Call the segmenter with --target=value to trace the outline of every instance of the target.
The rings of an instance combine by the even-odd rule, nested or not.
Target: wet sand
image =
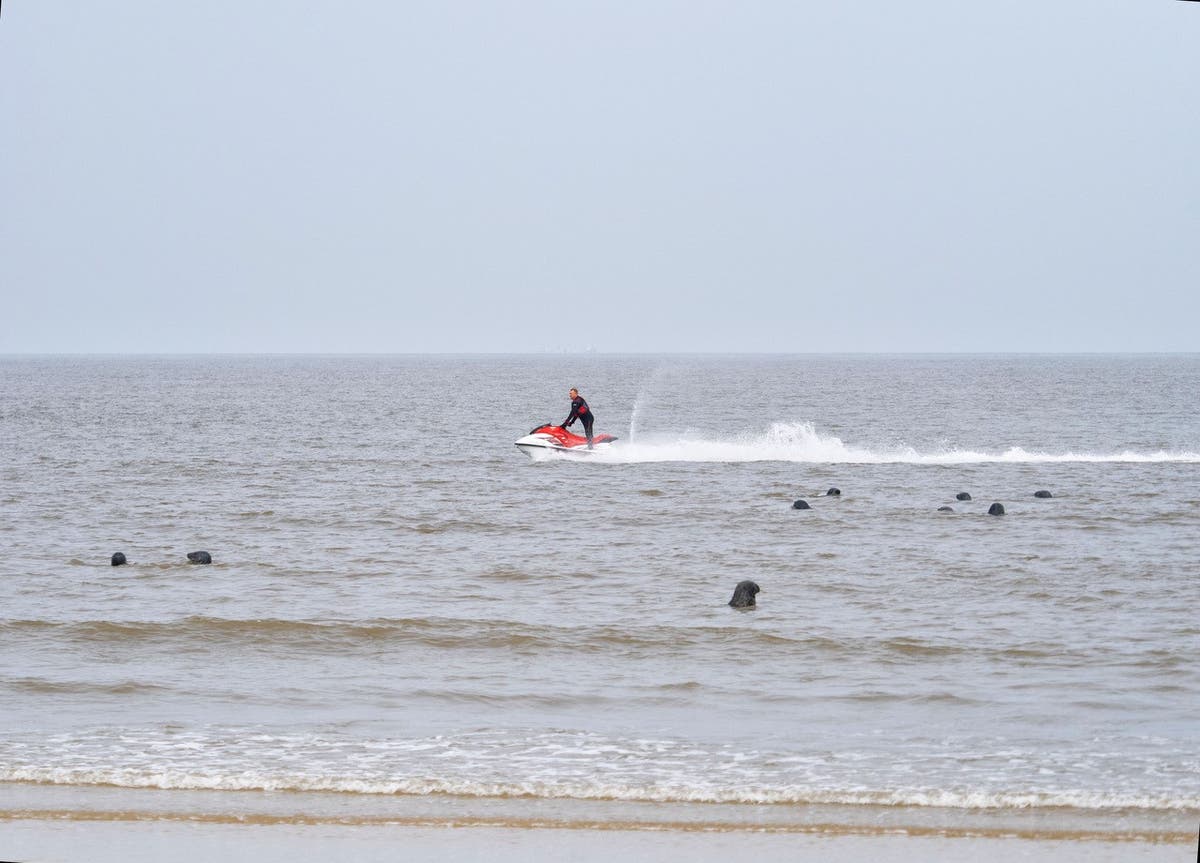
[[[566,860],[601,863],[618,858],[625,863],[668,860],[723,863],[733,860],[808,860],[838,863],[867,860],[901,863],[932,860],[995,863],[1015,860],[1036,863],[1096,863],[1135,861],[1153,863],[1193,859],[1194,842],[1162,842],[920,836],[903,834],[847,835],[786,832],[529,828],[480,826],[439,826],[303,824],[250,824],[174,821],[88,821],[45,819],[14,819],[0,822],[0,840],[4,860],[44,863],[88,860],[94,863],[137,863],[155,861],[250,861],[270,863],[308,859],[353,859],[357,861],[489,861]]]
[[[1170,861],[1194,859],[1197,812],[963,810],[937,807],[668,804],[605,800],[458,797],[449,795],[375,795],[274,792],[181,791],[0,782],[0,861],[48,861],[251,860],[260,863],[300,859],[525,861],[538,860],[608,861],[620,857],[623,863],[660,860],[719,861],[757,859],[925,861]]]

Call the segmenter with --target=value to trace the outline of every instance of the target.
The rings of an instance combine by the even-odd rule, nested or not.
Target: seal
[[[1000,502],[995,502],[988,508],[988,514],[991,515],[997,516],[1005,514],[1005,508]]]
[[[802,499],[795,500],[792,505],[792,508],[798,510],[806,510],[811,509],[810,505],[806,501]]]
[[[961,492],[955,495],[956,500],[963,501],[969,501],[973,499],[970,494],[966,492]]]
[[[754,581],[748,580],[743,580],[736,585],[734,593],[728,605],[735,608],[747,608],[756,607],[756,594],[760,592],[760,588]]]
[[[949,506],[942,506],[938,508],[937,512],[954,512],[953,508]]]
[[[212,564],[212,558],[208,551],[195,551],[187,553],[187,559],[194,564]]]
[[[115,567],[127,564],[127,559],[125,554],[121,552],[117,552],[112,555],[111,560],[111,565]]]
[[[826,496],[840,496],[841,492],[839,488],[833,487],[826,492]]]
[[[1041,498],[1043,499],[1052,498],[1053,496],[1051,492],[1047,490],[1040,490],[1035,492],[1033,496],[1036,498]]]

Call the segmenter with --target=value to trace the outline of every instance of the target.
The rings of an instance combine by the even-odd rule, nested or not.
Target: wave
[[[0,738],[0,782],[175,790],[321,792],[372,795],[598,800],[631,802],[883,806],[1008,810],[1074,809],[1085,810],[1200,811],[1194,759],[1129,761],[1093,751],[1044,752],[1018,749],[945,751],[942,747],[878,757],[870,751],[846,752],[831,760],[825,752],[774,752],[672,739],[634,739],[571,731],[466,732],[429,737],[352,739],[324,734],[273,733],[261,727],[222,727],[205,730],[108,728],[39,738]]]
[[[719,643],[727,648],[745,651],[769,649],[808,653],[859,655],[870,653],[885,659],[936,657],[978,652],[974,646],[942,641],[936,642],[912,638],[834,638],[818,635],[792,635],[733,626],[705,625],[695,626],[594,624],[589,626],[556,626],[505,620],[484,620],[465,618],[383,618],[352,620],[246,619],[193,616],[161,621],[124,621],[90,620],[66,622],[39,620],[0,621],[0,632],[15,636],[47,636],[55,640],[105,644],[174,641],[194,641],[206,644],[233,643],[244,645],[318,644],[326,649],[341,646],[358,648],[381,644],[416,644],[440,649],[595,652],[610,656],[613,651],[682,650]],[[1080,661],[1094,661],[1098,653],[1090,653]],[[1066,654],[1060,650],[1051,655],[1061,657]]]
[[[75,696],[82,694],[95,694],[115,696],[139,696],[169,692],[169,688],[161,685],[130,680],[110,683],[99,683],[83,681],[57,681],[29,676],[7,680],[0,677],[0,689],[10,689],[14,691],[41,694]]]
[[[249,770],[232,773],[124,768],[1,767],[0,782],[170,790],[213,791],[251,791],[412,796],[440,795],[475,798],[614,801],[662,803],[700,803],[762,805],[828,805],[1010,810],[1063,809],[1099,810],[1200,811],[1200,796],[1174,797],[1167,795],[1074,790],[1054,791],[995,791],[935,789],[824,789],[812,787],[691,787],[679,781],[638,785],[596,782],[543,781],[491,782],[468,779],[427,777],[366,779],[349,776],[318,776],[284,773],[275,775]]]
[[[763,433],[738,435],[727,439],[685,436],[670,437],[640,433],[635,440],[619,441],[608,450],[589,454],[589,460],[611,463],[686,462],[734,463],[768,461],[822,464],[916,464],[921,465],[1087,463],[1200,463],[1200,452],[1159,450],[1155,451],[1055,452],[1014,445],[998,451],[950,447],[935,451],[924,451],[904,446],[879,449],[848,444],[835,435],[820,434],[812,423],[789,423],[775,422]]]
[[[57,621],[26,619],[0,622],[0,635],[8,639],[44,640],[57,646],[70,643],[93,647],[147,645],[157,648],[250,649],[344,651],[355,653],[408,645],[445,651],[481,651],[524,656],[577,654],[602,656],[685,655],[695,662],[697,649],[707,655],[714,645],[748,655],[770,655],[774,657],[869,658],[888,665],[913,665],[972,657],[999,664],[1053,663],[1060,667],[1086,667],[1098,662],[1130,664],[1162,670],[1178,667],[1183,660],[1174,655],[1118,642],[1074,650],[1057,642],[1030,642],[1017,647],[990,648],[955,637],[928,638],[886,635],[833,637],[814,633],[794,634],[730,625],[598,624],[563,626],[498,619],[446,618],[294,619],[272,618],[255,619],[190,616],[166,620],[124,621],[99,620]],[[29,677],[0,677],[0,688],[73,687],[74,683],[53,684]],[[118,686],[137,686],[137,681],[126,681]]]
[[[515,621],[462,618],[382,618],[345,620],[251,619],[191,616],[167,620],[125,621],[98,620],[62,621],[27,619],[0,622],[0,633],[8,637],[45,638],[57,644],[66,641],[90,645],[127,644],[197,643],[214,648],[219,645],[319,648],[329,650],[341,648],[354,650],[408,644],[451,650],[505,650],[526,654],[542,651],[565,651],[611,655],[613,651],[660,650],[683,650],[716,642],[742,650],[777,647],[806,651],[859,651],[862,645],[816,636],[795,637],[732,626],[627,626],[607,623],[588,626],[556,626]],[[901,644],[896,651],[910,653],[912,648]]]

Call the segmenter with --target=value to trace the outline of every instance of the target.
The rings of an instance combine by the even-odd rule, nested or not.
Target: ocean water
[[[1200,447],[1200,356],[552,356],[4,357],[0,365],[0,815],[202,812],[214,818],[681,824],[737,828],[1035,832],[1184,840],[1200,818]],[[537,424],[567,416],[569,387],[578,386],[617,445],[587,458],[528,459],[512,442]],[[728,608],[734,585],[749,578],[762,587],[754,610]],[[209,550],[212,566],[189,565],[187,551]]]

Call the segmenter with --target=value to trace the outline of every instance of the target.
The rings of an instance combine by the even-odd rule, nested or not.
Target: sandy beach
[[[60,861],[252,860],[258,863],[324,858],[366,860],[530,860],[623,861],[764,859],[921,861],[1172,861],[1189,859],[1197,840],[1185,813],[965,811],[935,807],[756,806],[456,797],[447,795],[373,795],[174,791],[0,783],[0,859],[25,863]]]
[[[1190,860],[1194,843],[920,836],[901,834],[859,835],[785,832],[594,829],[308,824],[252,824],[192,822],[186,820],[106,821],[18,819],[0,824],[0,842],[6,860],[52,863],[86,860],[96,863],[221,860],[269,863],[307,859],[501,861],[548,860],[607,861],[619,858],[627,863],[667,860],[710,861],[791,859],[837,863],[866,860],[900,863],[929,860],[983,863],[1018,860],[1033,863],[1096,863],[1138,861],[1149,863]]]

